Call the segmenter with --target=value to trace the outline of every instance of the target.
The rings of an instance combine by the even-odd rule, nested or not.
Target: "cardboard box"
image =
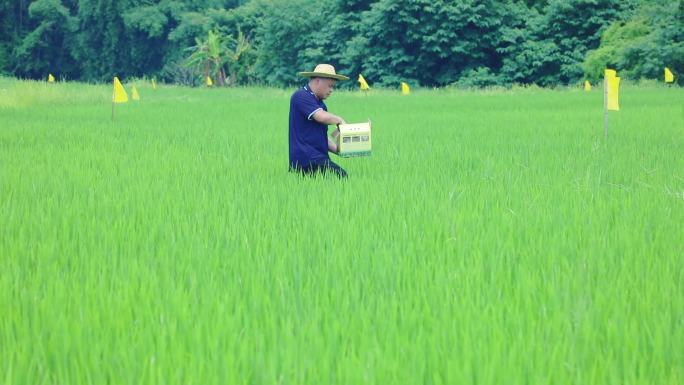
[[[371,146],[372,142],[371,131],[371,122],[362,123],[342,124],[338,126],[339,130],[339,134],[335,141],[339,150],[338,155],[341,157],[348,157],[367,156],[371,155]]]

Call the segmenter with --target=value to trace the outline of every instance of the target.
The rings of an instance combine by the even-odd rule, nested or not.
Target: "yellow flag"
[[[370,88],[364,77],[363,78],[362,74],[359,74],[358,81],[360,84],[360,89],[366,91],[364,90],[369,90]]]
[[[616,71],[611,69],[606,69],[604,78],[606,90],[606,99],[607,97],[606,106],[607,110],[619,111],[619,88],[620,78],[616,76]]]
[[[113,102],[116,103],[124,103],[128,102],[128,96],[124,88],[118,78],[119,77],[114,77],[113,84]]]
[[[590,82],[587,80],[585,80],[584,85],[584,90],[587,91],[591,91],[592,87]]]
[[[665,67],[664,71],[665,83],[673,83],[674,81],[674,76],[670,69],[667,67]]]
[[[410,91],[410,88],[408,84],[404,82],[401,82],[401,86],[402,94],[405,95],[409,95]]]
[[[619,111],[619,91],[620,77],[615,77],[609,80],[608,95],[608,102],[607,106],[608,110]]]
[[[206,79],[206,85],[209,87],[213,86],[213,82],[211,78],[212,77],[207,76]]]
[[[139,101],[140,99],[139,93],[138,92],[135,86],[133,86],[131,90],[131,96],[132,100]]]
[[[55,79],[53,75],[52,74],[48,74],[48,82],[51,83],[55,82]]]
[[[156,79],[153,78],[151,81],[152,85],[152,88],[155,89],[157,88]]]

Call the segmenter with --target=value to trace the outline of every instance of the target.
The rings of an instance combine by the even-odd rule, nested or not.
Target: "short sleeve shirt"
[[[291,168],[303,167],[322,160],[329,159],[328,152],[327,125],[318,122],[314,120],[313,115],[320,109],[327,111],[327,107],[323,101],[318,99],[308,86],[306,86],[295,91],[291,98],[290,104],[289,121],[289,164]]]

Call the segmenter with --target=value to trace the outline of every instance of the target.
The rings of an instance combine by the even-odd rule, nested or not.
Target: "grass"
[[[684,91],[678,88],[625,86],[621,93],[621,112],[611,112],[609,138],[604,140],[601,91],[525,89],[478,91],[418,90],[405,97],[397,91],[335,92],[327,105],[350,122],[373,119],[373,154],[370,158],[334,159],[350,173],[350,179],[301,178],[287,173],[287,113],[291,90],[152,88],[139,82],[140,102],[116,106],[116,122],[111,122],[111,87],[77,84],[21,82],[4,78],[0,82],[0,384],[612,384],[681,384],[684,378]]]

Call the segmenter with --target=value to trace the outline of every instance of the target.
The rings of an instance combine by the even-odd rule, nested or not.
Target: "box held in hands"
[[[369,119],[369,122],[361,123],[342,124],[338,125],[339,133],[335,141],[339,150],[338,155],[341,157],[350,157],[367,156],[371,155],[371,146],[372,142],[371,133],[371,123]]]

